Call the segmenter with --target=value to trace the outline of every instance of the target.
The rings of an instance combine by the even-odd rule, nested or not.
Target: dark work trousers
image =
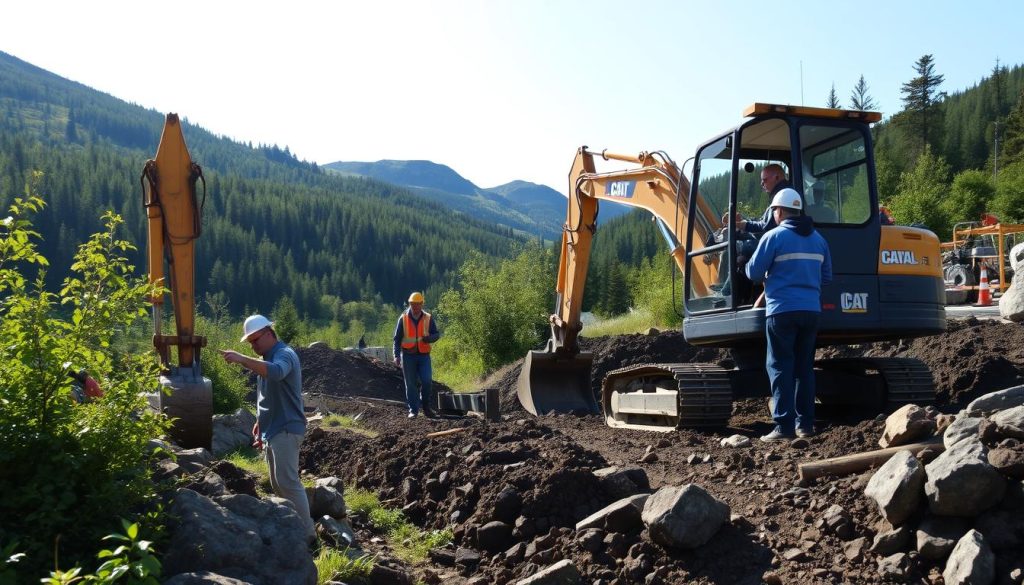
[[[434,405],[432,399],[432,368],[430,354],[407,353],[402,351],[402,368],[405,386],[407,404],[410,413],[417,414],[422,406],[433,411]],[[416,386],[420,386],[419,391]]]
[[[813,432],[815,396],[815,380],[813,367],[816,335],[820,313],[808,311],[794,311],[776,314],[766,318],[766,329],[768,345],[766,363],[766,368],[770,381],[773,400],[772,418],[780,431],[791,435],[796,428]]]

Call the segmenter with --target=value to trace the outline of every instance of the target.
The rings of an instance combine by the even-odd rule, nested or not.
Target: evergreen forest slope
[[[474,249],[491,258],[505,257],[525,241],[510,228],[469,216],[401,188],[374,179],[335,175],[297,157],[285,147],[245,144],[215,135],[185,121],[183,128],[192,158],[202,166],[207,183],[202,235],[197,247],[197,298],[214,294],[235,315],[247,310],[268,311],[283,296],[289,296],[301,314],[314,318],[332,318],[340,302],[359,300],[396,304],[403,302],[410,289],[423,289],[433,298],[454,285],[457,269]],[[35,170],[44,172],[35,188],[48,204],[34,225],[44,238],[40,251],[55,261],[47,280],[51,288],[59,285],[74,248],[99,229],[101,210],[112,209],[125,218],[129,239],[139,247],[135,264],[142,270],[146,223],[139,178],[144,162],[155,154],[165,115],[134,105],[48,72],[5,53],[0,53],[0,203],[5,211],[14,197],[22,195]]]

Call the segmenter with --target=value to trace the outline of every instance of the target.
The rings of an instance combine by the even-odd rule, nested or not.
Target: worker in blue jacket
[[[821,287],[832,279],[830,250],[824,238],[814,230],[812,218],[803,214],[803,199],[793,188],[784,188],[775,195],[771,204],[773,218],[777,226],[763,236],[745,268],[746,274],[753,282],[765,282],[767,352],[766,367],[772,390],[772,417],[775,423],[773,431],[761,437],[764,442],[785,441],[797,436],[810,437],[814,432],[815,379],[813,367],[816,337],[821,307]]]

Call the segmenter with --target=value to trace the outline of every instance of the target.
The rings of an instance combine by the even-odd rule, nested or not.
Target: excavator
[[[159,390],[148,395],[150,407],[172,418],[173,424],[170,434],[181,446],[188,448],[212,447],[212,381],[202,375],[200,351],[206,344],[206,338],[195,334],[194,266],[195,242],[201,232],[201,212],[205,197],[205,180],[200,166],[192,161],[187,148],[178,116],[170,112],[166,117],[156,156],[145,163],[140,180],[148,223],[148,263],[150,283],[165,286],[169,289],[175,324],[175,335],[163,335],[163,293],[151,299],[154,331],[153,342],[163,369],[159,379]],[[197,184],[202,179],[204,187],[203,203],[197,202]],[[173,364],[171,358],[171,346],[177,346],[178,364]],[[165,260],[170,278],[165,284],[164,271]]]
[[[757,298],[760,290],[742,275],[741,252],[751,235],[737,231],[738,212],[760,216],[769,200],[759,187],[759,171],[769,164],[780,164],[804,199],[806,212],[829,244],[833,262],[833,282],[823,288],[817,345],[853,344],[933,335],[945,332],[944,291],[939,239],[926,229],[881,224],[870,123],[880,120],[880,113],[757,103],[744,110],[744,122],[700,145],[693,159],[691,181],[665,152],[640,152],[637,156],[578,148],[570,173],[567,219],[563,227],[554,312],[549,318],[551,335],[544,348],[527,354],[517,385],[518,401],[535,416],[552,412],[602,413],[609,426],[663,431],[681,427],[725,427],[735,398],[771,394],[765,370],[765,310]],[[590,383],[594,355],[580,351],[581,307],[600,201],[613,201],[650,212],[682,277],[683,335],[689,345],[728,348],[732,358],[718,363],[667,363],[634,365],[609,372],[601,384],[600,409]],[[846,358],[815,361],[818,396],[823,403],[896,406],[934,401],[935,386],[930,370],[921,360],[901,358]],[[598,159],[628,168],[597,172]]]

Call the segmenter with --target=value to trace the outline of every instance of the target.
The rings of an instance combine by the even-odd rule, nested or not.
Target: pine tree
[[[862,73],[851,94],[851,108],[855,110],[864,111],[874,111],[878,106],[872,97],[868,93],[868,86]]]
[[[1024,162],[1024,89],[1020,94],[1016,105],[1006,118],[1000,129],[1000,140],[999,167],[1003,168],[1015,162]]]
[[[998,57],[997,58],[990,77],[993,89],[993,96],[997,120],[1005,113],[1004,105],[1007,100],[1007,83],[1006,79],[1007,73],[1007,68],[1000,65]]]
[[[839,100],[836,93],[835,84],[833,83],[828,97],[826,107],[834,109],[837,109],[841,107]]]
[[[939,92],[938,87],[944,82],[944,76],[935,73],[933,56],[928,54],[923,56],[915,63],[914,68],[918,75],[902,86],[904,109],[908,116],[903,120],[910,125],[909,134],[920,139],[919,148],[938,142],[938,134],[941,127],[941,103],[946,96],[945,92]]]

